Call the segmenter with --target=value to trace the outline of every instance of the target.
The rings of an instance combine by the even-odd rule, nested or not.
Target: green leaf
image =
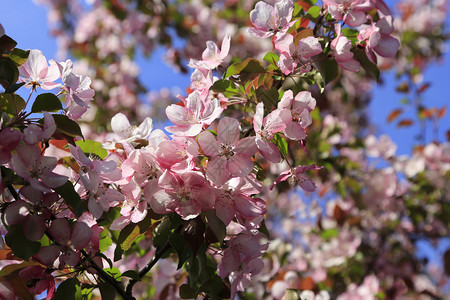
[[[278,98],[279,94],[277,89],[274,87],[268,90],[263,87],[261,87],[256,90],[256,96],[258,100],[258,102],[263,102],[266,111],[270,111],[278,106]]]
[[[359,31],[355,29],[346,27],[341,30],[342,34],[350,40],[353,44],[356,43],[357,39],[357,35],[359,34]]]
[[[233,82],[229,80],[221,79],[220,79],[215,82],[211,88],[211,90],[224,94],[227,97],[235,96],[236,95],[240,95],[240,93]]]
[[[354,54],[354,58],[359,61],[362,67],[365,71],[367,75],[374,79],[378,82],[380,78],[380,72],[376,64],[372,63],[368,58],[364,50],[359,48],[353,48],[352,51]]]
[[[122,276],[128,277],[135,280],[141,280],[140,276],[139,275],[136,271],[132,270],[129,270],[122,273]]]
[[[305,17],[313,21],[316,21],[320,15],[321,9],[319,6],[312,6],[308,11]]]
[[[74,213],[78,218],[84,212],[83,208],[81,204],[81,199],[79,195],[75,190],[73,184],[69,181],[65,181],[67,182],[63,185],[54,189],[64,200],[67,205],[72,208],[72,209]]]
[[[314,56],[315,65],[319,71],[322,77],[325,86],[336,79],[339,75],[339,69],[338,65],[334,59],[330,58],[327,57],[327,55],[322,53],[316,56]]]
[[[264,67],[260,61],[253,58],[249,58],[244,61],[239,63],[235,63],[230,66],[226,71],[225,78],[228,78],[234,75],[240,75],[240,79],[245,82],[245,81],[249,81],[253,79],[258,75],[266,73],[266,71]]]
[[[66,116],[65,115],[53,114],[53,117],[57,127],[57,132],[64,134],[71,137],[79,137],[77,136],[83,137],[81,130],[78,124],[74,121],[70,119]]]
[[[5,91],[5,93],[13,94],[15,92],[21,87],[26,84],[24,83],[26,82],[22,82],[18,83],[10,84]]]
[[[194,299],[196,298],[197,294],[194,289],[189,286],[189,284],[182,284],[180,287],[179,292],[181,300],[182,299]]]
[[[219,243],[222,243],[226,236],[226,228],[223,222],[217,217],[216,212],[215,210],[211,210],[202,214],[202,218],[207,225],[208,227],[213,233],[215,237]]]
[[[155,229],[153,233],[154,234],[153,243],[156,248],[159,249],[163,247],[169,236],[171,228],[171,222],[169,218],[165,218]]]
[[[105,252],[112,244],[112,240],[109,236],[106,230],[103,230],[101,234],[100,233],[99,247],[99,251],[101,252]]]
[[[11,225],[9,230],[5,237],[6,244],[11,248],[15,256],[24,260],[28,260],[32,256],[34,255],[40,250],[41,246],[40,242],[36,241],[30,241],[24,236],[21,223],[15,225]]]
[[[138,237],[139,237],[141,233],[139,228],[140,227],[133,223],[126,226],[119,236],[120,246],[122,250],[127,251]]]
[[[0,93],[0,113],[5,112],[10,115],[17,116],[19,112],[21,112],[26,106],[25,100],[21,97],[19,95],[2,93],[1,95]]]
[[[75,296],[77,288],[77,285],[79,285],[79,281],[75,278],[71,278],[62,282],[58,287],[55,294],[55,300],[76,300]]]
[[[19,73],[17,66],[15,64],[10,58],[6,57],[0,57],[0,83],[5,89],[9,87],[11,85],[16,83],[18,79]]]
[[[264,60],[272,64],[276,64],[279,60],[279,56],[276,54],[272,52],[268,52],[264,57],[263,60]]]
[[[178,264],[177,269],[180,269],[192,253],[190,250],[186,241],[181,233],[176,232],[176,233],[171,234],[169,237],[169,241],[170,245],[174,248],[177,253],[179,260]]]
[[[267,236],[267,238],[271,239],[270,238],[270,234],[265,222],[265,219],[263,219],[263,221],[261,223],[260,228],[259,226],[258,231],[262,233]]]
[[[0,54],[4,53],[7,54],[11,52],[17,44],[17,42],[10,37],[5,34],[6,35],[1,36],[0,39]]]
[[[102,143],[96,141],[90,140],[80,140],[75,143],[81,148],[84,153],[88,155],[93,154],[101,158],[101,159],[105,159],[106,158],[108,154],[107,150],[102,147]]]
[[[339,229],[337,228],[330,228],[332,229],[328,229],[321,232],[321,237],[324,239],[330,239],[334,237],[338,236],[339,232]]]
[[[57,96],[51,93],[44,93],[37,96],[34,103],[33,104],[31,110],[31,112],[35,113],[39,113],[45,111],[49,112],[58,111],[62,109],[63,109],[61,102]]]
[[[14,48],[8,56],[16,65],[18,67],[22,66],[26,61],[28,58],[30,51],[31,50],[23,50],[18,48]]]
[[[287,142],[280,134],[276,133],[271,141],[273,143],[274,143],[277,148],[280,152],[282,156],[282,159],[285,159],[287,156],[288,146]]]
[[[116,291],[114,287],[111,284],[104,282],[100,283],[99,284],[99,288],[102,300],[113,300],[117,299]]]
[[[122,275],[120,271],[115,267],[111,267],[113,268],[108,268],[104,269],[105,272],[110,275],[113,279],[117,281],[121,281],[122,277]]]

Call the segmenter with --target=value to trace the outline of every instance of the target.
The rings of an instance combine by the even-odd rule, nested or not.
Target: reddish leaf
[[[303,1],[297,1],[298,4],[302,7],[304,11],[307,11],[311,6],[312,5],[308,3]]]
[[[302,278],[300,284],[300,289],[303,290],[312,290],[314,289],[316,285],[312,277],[308,276],[309,277]]]
[[[409,91],[409,87],[407,83],[405,82],[400,83],[396,88],[396,91],[402,93],[408,93]]]
[[[438,117],[439,119],[443,118],[446,113],[447,109],[447,107],[445,106],[443,107],[442,108],[438,110]]]
[[[433,118],[433,117],[436,113],[436,109],[434,108],[430,108],[432,109],[424,109],[419,112],[419,116],[423,118],[429,118],[429,119]]]
[[[409,119],[404,119],[400,121],[397,125],[397,127],[406,127],[410,126],[414,124],[413,120]]]
[[[396,119],[403,113],[403,109],[399,108],[400,109],[396,109],[392,111],[389,115],[387,119],[387,122],[390,123]]]
[[[339,205],[335,205],[334,211],[333,214],[334,219],[336,220],[339,225],[342,225],[344,223],[345,219],[345,213]]]
[[[447,250],[444,254],[443,258],[444,264],[444,270],[447,276],[450,276],[450,250]]]
[[[425,83],[419,88],[418,93],[420,94],[427,90],[430,86],[430,83]]]

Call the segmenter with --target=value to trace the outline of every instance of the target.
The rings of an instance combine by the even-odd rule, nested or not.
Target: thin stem
[[[11,184],[7,185],[7,187],[9,191],[16,201],[17,201],[19,200],[19,196],[17,192]]]
[[[123,299],[132,300],[133,298],[128,295],[120,284],[113,278],[97,265],[87,253],[82,249],[80,251],[83,255],[90,263],[93,268],[97,271],[99,276],[104,280],[112,285],[115,289],[123,298]]]
[[[141,279],[150,271],[159,260],[166,251],[170,249],[171,245],[170,246],[168,239],[160,250],[156,252],[154,257],[138,274]],[[132,296],[132,289],[133,287],[139,280],[132,279],[128,284],[126,289],[127,299],[134,299]],[[180,226],[175,229],[175,233],[180,231],[182,226]]]

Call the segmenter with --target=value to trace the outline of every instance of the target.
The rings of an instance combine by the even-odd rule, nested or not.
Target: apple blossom
[[[300,39],[296,44],[294,41],[294,37],[290,34],[285,34],[278,36],[275,40],[275,45],[276,49],[280,51],[281,54],[279,63],[281,71],[286,75],[294,72],[298,64],[302,64],[302,61],[310,58],[321,53],[322,53],[322,48],[317,38],[311,36],[304,38]],[[308,70],[304,70],[305,72]]]
[[[272,162],[277,163],[281,161],[281,157],[279,151],[273,143],[269,142],[274,138],[274,134],[283,130],[284,130],[291,121],[291,115],[288,109],[277,109],[273,111],[263,119],[264,109],[264,103],[259,103],[256,107],[256,111],[254,116],[253,123],[254,128],[256,135],[256,144],[261,155],[267,159]]]
[[[139,139],[146,139],[150,134],[153,128],[153,123],[152,119],[148,117],[144,119],[144,121],[137,127],[133,128],[130,123],[127,117],[121,113],[117,113],[111,120],[111,127],[113,131],[120,139],[116,141],[120,143],[123,142],[130,142]]]
[[[204,125],[210,125],[215,119],[219,117],[223,110],[220,105],[218,99],[206,100],[202,99],[200,95],[196,90],[185,99],[182,99],[184,106],[173,104],[166,108],[166,113],[169,120],[176,126],[170,126],[164,127],[167,131],[175,135],[190,136],[195,136],[200,133]]]
[[[328,10],[331,15],[337,20],[342,20],[348,25],[353,27],[357,27],[361,25],[366,22],[367,16],[365,12],[371,10],[371,5],[370,0],[324,0],[325,5],[327,5]]]
[[[286,127],[283,132],[287,138],[291,139],[296,140],[302,140],[306,138],[306,134],[305,130],[312,122],[312,118],[309,113],[314,109],[316,105],[316,101],[311,95],[311,93],[306,91],[300,92],[294,98],[291,90],[285,92],[282,98],[278,104],[278,109],[287,109],[291,111],[292,120]]]
[[[264,38],[274,35],[278,33],[285,33],[291,24],[290,23],[292,18],[293,6],[293,2],[290,0],[281,0],[274,4],[273,6],[262,1],[257,2],[255,7],[250,13],[250,19],[254,26],[248,29],[251,34],[257,37]]]
[[[30,266],[25,268],[21,270],[18,274],[21,278],[27,279],[27,283],[26,288],[30,291],[35,294],[40,294],[45,291],[47,292],[46,300],[49,300],[53,298],[55,293],[55,280],[52,275],[50,271],[38,265]]]
[[[38,86],[46,90],[50,90],[57,87],[61,86],[60,84],[53,82],[60,78],[58,67],[54,61],[50,61],[50,65],[49,66],[46,59],[41,50],[34,49],[30,51],[27,61],[19,68],[20,76],[21,76],[20,81],[25,82],[25,86],[29,88],[31,87],[34,89]]]
[[[319,170],[323,168],[313,165],[306,165],[304,166],[296,166],[295,168],[282,172],[275,180],[271,188],[272,189],[277,184],[283,181],[289,180],[293,185],[299,184],[302,189],[308,192],[313,192],[316,188],[315,184],[307,176],[303,175],[306,171],[311,170]]]
[[[210,70],[215,68],[221,64],[226,56],[228,55],[230,47],[230,42],[231,38],[229,35],[225,35],[222,41],[221,49],[219,50],[216,44],[212,41],[206,41],[206,48],[202,54],[202,60],[200,61],[191,59],[188,66],[192,68],[202,69],[206,69]]]
[[[0,139],[2,142],[0,145],[0,164],[4,164],[11,160],[11,151],[15,149],[20,143],[23,137],[23,135],[20,131],[10,127],[7,127],[0,130]]]
[[[251,195],[260,193],[262,187],[250,176],[247,178],[241,178],[235,177],[226,182],[217,196],[215,206],[217,216],[227,225],[231,222],[234,217],[237,216],[239,221],[240,218],[251,220],[264,215],[266,212],[265,204],[264,200],[255,197],[254,199]]]
[[[351,51],[352,44],[350,40],[342,34],[340,25],[336,23],[335,28],[337,34],[336,38],[332,41],[330,46],[333,51],[333,55],[339,65],[346,70],[354,72],[358,72],[360,68],[360,63],[354,59],[354,55]]]
[[[83,222],[76,222],[72,227],[66,219],[57,219],[52,221],[48,229],[50,236],[54,239],[54,244],[48,246],[42,247],[40,251],[36,254],[35,258],[45,265],[49,265],[53,264],[55,260],[59,258],[59,268],[62,269],[66,264],[70,266],[76,266],[80,260],[80,254],[79,250],[81,250],[89,244],[92,232],[89,226]]]
[[[57,164],[57,159],[53,157],[41,156],[41,149],[37,146],[31,146],[23,144],[16,146],[17,152],[12,155],[11,164],[12,169],[19,175],[31,184],[35,188],[43,192],[49,192],[51,188],[55,188],[60,186],[66,182],[67,177],[57,174],[53,171]]]
[[[189,220],[198,216],[203,211],[211,210],[214,207],[215,195],[212,188],[207,182],[202,173],[195,171],[190,171],[184,172],[178,175],[167,170],[166,169],[159,179],[159,185],[162,189],[156,192],[150,201],[150,205],[153,210],[160,214],[166,214],[172,212],[176,212],[185,220]]]
[[[76,75],[72,72],[73,70],[73,63],[69,58],[66,62],[55,63],[58,67],[63,83],[63,88],[66,93],[65,95],[66,105],[66,110],[67,114],[71,119],[76,120],[80,118],[87,110],[89,107],[89,103],[93,98],[95,93],[93,89],[90,87],[91,83],[91,79],[89,77]]]
[[[218,127],[217,140],[211,132],[205,131],[198,135],[198,142],[204,153],[211,157],[208,163],[206,175],[208,179],[212,181],[216,185],[220,187],[228,180],[230,176],[245,177],[252,171],[253,165],[251,158],[257,151],[254,137],[249,137],[239,140],[240,132],[239,122],[235,119],[225,117],[219,121]]]
[[[364,29],[358,34],[358,40],[361,42],[365,42],[365,49],[367,56],[375,64],[376,60],[374,52],[383,57],[395,57],[396,54],[400,46],[399,40],[391,36],[394,30],[393,25],[393,20],[392,16],[385,16],[375,23],[371,19],[372,25]]]
[[[27,128],[24,129],[24,136],[23,140],[27,145],[32,145],[36,144],[41,141],[48,141],[55,131],[56,127],[53,116],[49,112],[44,112],[44,122],[43,126],[39,126],[34,124],[30,124]]]

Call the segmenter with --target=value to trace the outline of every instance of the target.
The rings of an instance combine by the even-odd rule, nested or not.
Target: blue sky
[[[40,49],[48,59],[55,58],[57,47],[56,41],[51,37],[47,25],[47,12],[45,7],[36,5],[30,0],[24,0],[18,1],[8,0],[3,2],[0,14],[0,22],[5,27],[6,33],[18,42],[18,47],[24,49]],[[386,124],[386,119],[390,111],[401,106],[400,101],[403,96],[395,92],[396,82],[393,73],[383,74],[384,82],[383,86],[375,86],[373,99],[369,108],[369,114],[377,129],[377,135],[387,133],[398,145],[397,154],[409,154],[412,146],[416,144],[414,137],[418,132],[418,127],[397,129],[394,123]],[[149,61],[143,58],[138,59],[142,74],[142,80],[149,89],[156,90],[165,87],[178,87],[183,91],[189,83],[189,76],[178,73],[174,71],[161,60],[164,53],[164,48],[160,48],[153,55]],[[432,65],[425,73],[425,80],[431,82],[431,87],[424,93],[425,103],[429,106],[436,106],[441,107],[450,103],[449,94],[446,90],[448,79],[448,73],[450,65],[450,53],[446,52],[444,63]],[[450,118],[447,114],[440,123],[439,136],[440,141],[445,141],[445,133],[450,127]],[[387,3],[392,7],[396,0],[388,0]],[[411,110],[406,114],[413,115],[413,111]],[[431,138],[431,131],[426,135]],[[154,72],[156,67],[159,72]]]

